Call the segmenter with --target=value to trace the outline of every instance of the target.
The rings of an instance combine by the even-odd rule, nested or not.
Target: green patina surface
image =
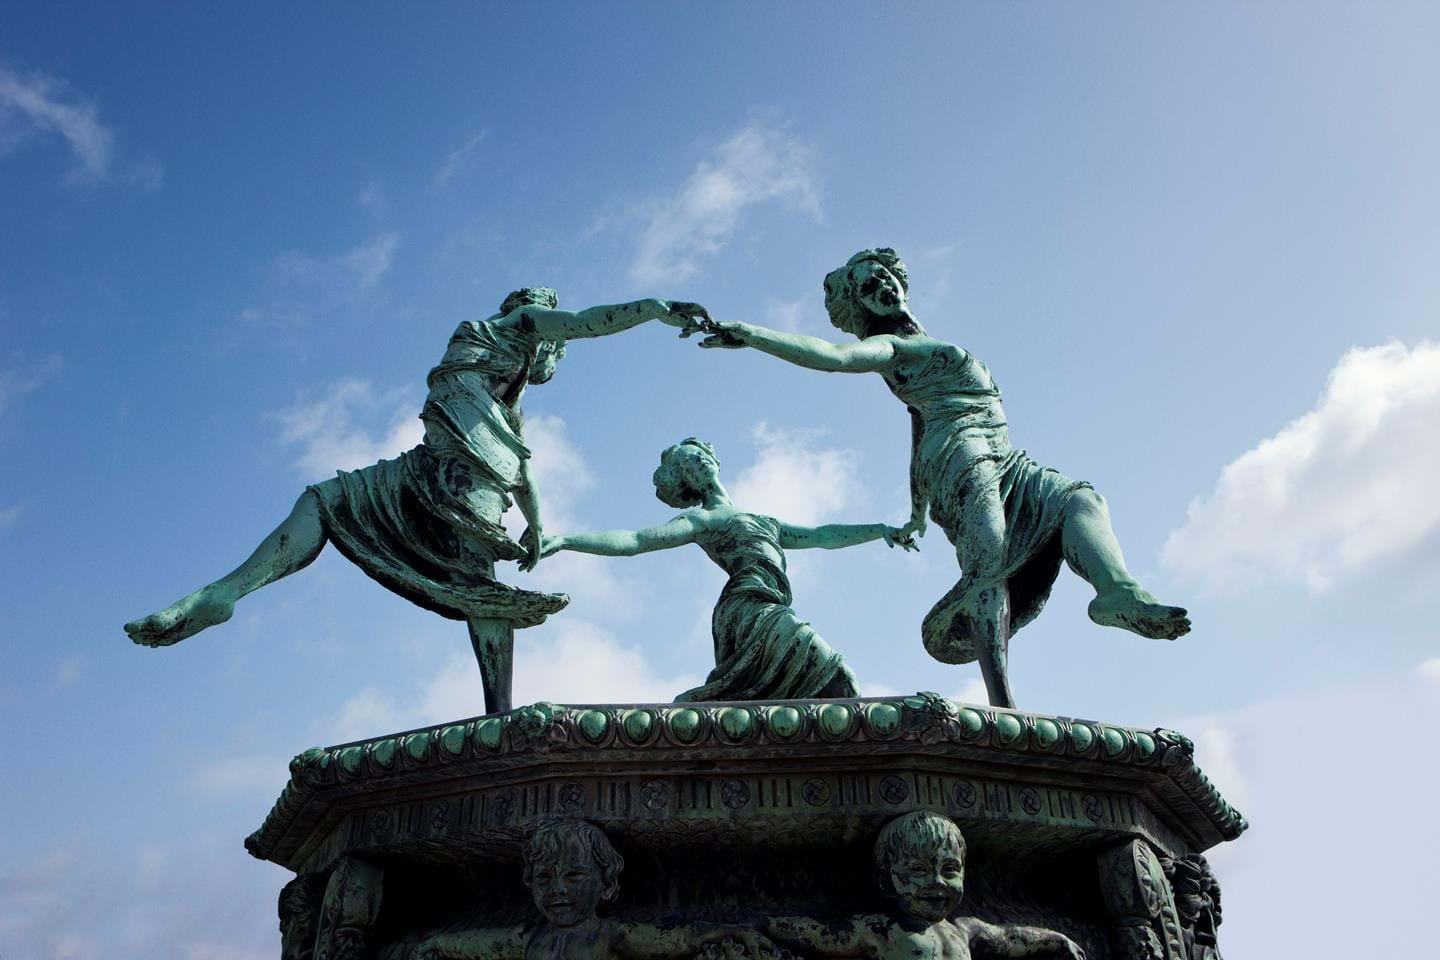
[[[632,706],[533,704],[500,716],[491,716],[302,753],[291,762],[291,779],[262,827],[246,843],[252,853],[263,858],[308,800],[331,790],[353,790],[456,765],[456,775],[482,776],[488,762],[504,763],[537,754],[600,764],[621,756],[681,759],[689,750],[715,761],[736,750],[731,762],[739,762],[757,748],[813,744],[886,744],[951,745],[1007,762],[1032,758],[1150,770],[1163,779],[1224,839],[1233,839],[1246,829],[1247,822],[1224,798],[1195,763],[1191,741],[1170,730],[1149,731],[1096,722],[958,704],[927,692],[908,697],[835,702],[736,703]]]

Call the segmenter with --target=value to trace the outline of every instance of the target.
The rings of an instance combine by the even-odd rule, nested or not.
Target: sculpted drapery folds
[[[923,620],[922,637],[928,653],[945,663],[979,661],[992,704],[1014,706],[1008,675],[1008,639],[1042,609],[1063,560],[1097,590],[1088,615],[1098,624],[1121,627],[1147,637],[1173,639],[1190,630],[1185,610],[1159,603],[1128,572],[1103,499],[1085,482],[1070,479],[1012,447],[998,387],[984,363],[959,346],[930,337],[908,306],[909,272],[893,249],[864,249],[824,279],[826,307],[834,326],[859,340],[845,345],[736,322],[707,322],[704,348],[753,348],[802,367],[828,372],[877,373],[910,414],[912,440],[911,475],[912,512],[906,531],[922,535],[932,518],[952,542],[963,576]]]
[[[538,564],[543,530],[540,502],[523,433],[521,401],[527,386],[548,382],[569,340],[614,334],[651,320],[661,320],[689,335],[707,315],[697,304],[651,299],[572,312],[558,309],[554,290],[536,287],[514,291],[488,320],[461,322],[427,381],[429,390],[421,415],[425,425],[424,443],[398,456],[308,487],[290,513],[239,568],[156,613],[127,624],[125,630],[138,645],[169,646],[232,617],[237,600],[310,564],[328,541],[376,581],[413,602],[449,618],[466,621],[485,682],[487,709],[509,710],[510,655],[514,628],[536,625],[566,604],[564,595],[519,590],[495,580],[495,561],[518,560],[523,570]],[[517,543],[506,533],[500,517],[514,503],[530,525]]]

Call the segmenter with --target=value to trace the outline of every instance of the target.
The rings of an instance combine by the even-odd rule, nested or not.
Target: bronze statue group
[[[927,652],[945,664],[978,661],[992,705],[1014,707],[1006,663],[1010,636],[1040,613],[1063,561],[1096,590],[1088,612],[1094,622],[1154,638],[1175,639],[1190,630],[1185,610],[1160,603],[1128,572],[1103,499],[1090,485],[1040,465],[1012,445],[999,391],[986,365],[958,345],[930,337],[910,309],[906,266],[891,248],[862,250],[824,279],[825,303],[832,325],[856,340],[841,344],[738,322],[716,321],[698,304],[651,299],[572,312],[558,309],[554,290],[528,287],[508,295],[495,316],[461,322],[427,381],[423,443],[399,456],[306,488],[289,515],[235,571],[124,629],[139,645],[168,646],[230,618],[240,597],[307,566],[329,542],[380,584],[421,606],[467,624],[482,674],[488,712],[508,711],[514,629],[538,624],[567,603],[565,596],[518,589],[496,580],[495,562],[516,560],[524,571],[561,549],[620,557],[696,543],[728,576],[712,620],[716,663],[704,685],[678,695],[682,701],[856,697],[855,678],[843,659],[793,610],[784,550],[847,547],[877,540],[912,550],[932,519],[954,546],[962,576],[924,618],[920,632]],[[520,406],[526,387],[548,382],[569,340],[611,335],[654,319],[703,337],[700,347],[754,349],[813,371],[878,374],[909,414],[912,440],[910,520],[900,528],[877,523],[807,527],[743,510],[731,501],[719,474],[720,460],[711,444],[691,437],[665,450],[654,476],[656,496],[682,512],[668,522],[645,530],[546,536]],[[501,525],[501,515],[514,503],[530,526],[516,542]]]
[[[514,629],[537,624],[566,605],[566,596],[518,589],[496,580],[496,561],[517,561],[524,571],[561,549],[623,557],[695,543],[729,576],[712,617],[715,664],[705,683],[676,697],[688,701],[771,700],[856,697],[858,688],[848,664],[793,610],[785,550],[847,547],[875,541],[912,550],[932,519],[954,546],[962,576],[924,618],[920,632],[927,652],[944,663],[979,662],[992,705],[1013,707],[1006,660],[1010,637],[1042,609],[1062,561],[1094,587],[1090,619],[1154,638],[1174,639],[1190,630],[1185,610],[1157,602],[1128,572],[1103,499],[1087,484],[1040,465],[1012,446],[999,390],[985,365],[961,347],[930,337],[910,310],[906,267],[892,249],[864,249],[824,279],[825,304],[833,325],[856,339],[845,345],[737,322],[716,322],[698,304],[650,299],[574,312],[559,310],[554,290],[530,287],[510,294],[493,317],[461,323],[427,382],[423,442],[407,453],[308,487],[285,519],[235,571],[125,628],[136,644],[165,647],[231,618],[238,599],[311,563],[328,542],[385,587],[429,610],[467,623],[482,675],[487,712],[509,711]],[[569,340],[611,335],[654,319],[703,336],[702,348],[752,348],[813,371],[878,374],[909,413],[912,440],[910,520],[899,528],[880,523],[803,526],[744,510],[732,502],[720,476],[720,458],[710,443],[691,437],[665,449],[653,478],[657,498],[681,512],[668,522],[642,530],[546,535],[520,408],[525,389],[549,381]],[[790,946],[813,956],[965,960],[972,955],[1084,957],[1078,945],[1058,932],[955,916],[964,888],[965,840],[955,822],[937,812],[919,811],[897,817],[879,831],[875,868],[893,912],[822,921],[804,917],[766,917],[751,927],[696,923],[657,926],[605,919],[596,910],[617,891],[623,860],[597,826],[574,819],[541,824],[524,846],[524,877],[543,923],[443,930],[407,947],[406,957],[478,960],[588,960],[693,956],[707,960],[780,958]],[[502,514],[516,504],[530,526],[517,541],[501,525]],[[314,917],[288,905],[310,881],[299,877],[281,897],[281,916]],[[313,932],[298,921],[285,927],[287,944],[314,943]]]

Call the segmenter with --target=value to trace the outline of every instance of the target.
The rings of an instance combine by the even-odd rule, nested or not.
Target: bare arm
[[[1084,960],[1084,952],[1072,939],[1058,932],[1032,927],[1007,925],[999,926],[972,918],[964,918],[954,922],[966,931],[972,944],[984,944],[993,955],[1003,957],[1028,957],[1040,954],[1047,954],[1064,956],[1077,960]]]
[[[692,514],[682,514],[665,524],[636,531],[619,530],[595,533],[568,534],[545,539],[542,556],[548,556],[560,550],[568,550],[605,556],[629,556],[676,547],[693,542],[704,525]]]
[[[479,929],[447,932],[435,935],[422,942],[414,954],[415,960],[523,960],[528,934],[524,927],[511,928]]]
[[[724,347],[731,348],[747,346],[795,364],[820,371],[853,373],[884,372],[892,366],[897,355],[893,339],[887,336],[871,337],[855,343],[838,344],[815,337],[781,332],[749,324],[726,321],[710,321],[703,325],[708,335],[700,345],[709,348]]]
[[[809,917],[768,917],[761,923],[761,930],[777,942],[790,946],[795,946],[825,957],[874,957],[878,955],[876,923],[888,927],[890,921],[880,917],[858,916],[839,923],[825,923]]]
[[[543,541],[543,526],[541,518],[539,496],[535,481],[530,459],[521,460],[520,471],[520,485],[514,492],[514,499],[528,525],[527,529],[521,536],[520,543],[526,549],[527,554],[520,564],[520,569],[524,571],[533,570],[541,558],[541,548]]]
[[[783,549],[806,549],[810,548],[839,549],[882,539],[892,548],[898,545],[908,550],[915,549],[915,545],[904,533],[903,529],[881,524],[833,524],[816,527],[809,527],[789,524],[781,522],[779,541]]]
[[[923,536],[927,528],[928,495],[925,491],[920,474],[920,450],[924,432],[923,420],[919,412],[912,407],[907,407],[911,420],[912,448],[909,475],[911,499],[911,519],[904,529],[906,533]]]
[[[765,948],[771,946],[768,940],[754,930],[733,926],[696,922],[670,927],[661,927],[640,923],[626,923],[622,925],[623,935],[614,952],[624,960],[670,960],[675,957],[695,955],[710,944],[719,944],[729,941],[747,948],[747,956],[762,956]]]
[[[651,298],[617,305],[602,305],[579,311],[568,311],[531,306],[518,308],[497,322],[502,325],[518,325],[533,330],[541,339],[562,340],[598,337],[620,332],[650,320],[659,319],[682,330],[682,336],[700,330],[699,320],[708,316],[704,308],[697,304],[679,301],[669,301]]]

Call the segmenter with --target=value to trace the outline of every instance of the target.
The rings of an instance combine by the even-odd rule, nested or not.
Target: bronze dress
[[[912,470],[930,502],[930,516],[945,532],[961,558],[962,578],[928,613],[921,629],[927,651],[944,662],[963,663],[976,659],[971,612],[982,591],[999,587],[1009,592],[1012,634],[1036,617],[1047,600],[1062,561],[1060,537],[1067,501],[1076,490],[1091,487],[1033,461],[1024,451],[1011,448],[1000,392],[984,363],[957,346],[935,340],[935,346],[918,369],[886,375],[887,386],[919,419],[923,431],[913,452]],[[1003,543],[988,543],[993,509],[1003,509]]]
[[[502,618],[521,626],[535,625],[567,603],[565,596],[520,590],[494,581],[494,561],[520,559],[525,553],[499,522],[520,483],[520,466],[531,454],[523,439],[518,401],[536,356],[538,341],[533,331],[489,321],[465,321],[456,330],[441,361],[426,378],[429,391],[421,416],[426,428],[424,443],[396,457],[309,487],[319,500],[325,531],[338,550],[376,581],[420,606],[452,619]],[[493,394],[496,383],[511,385],[504,398]]]
[[[858,696],[854,678],[845,662],[794,610],[784,554],[779,544],[779,524],[774,518],[737,512],[716,530],[696,539],[708,556],[730,576],[711,617],[716,665],[703,685],[676,696],[676,701],[755,700]]]

